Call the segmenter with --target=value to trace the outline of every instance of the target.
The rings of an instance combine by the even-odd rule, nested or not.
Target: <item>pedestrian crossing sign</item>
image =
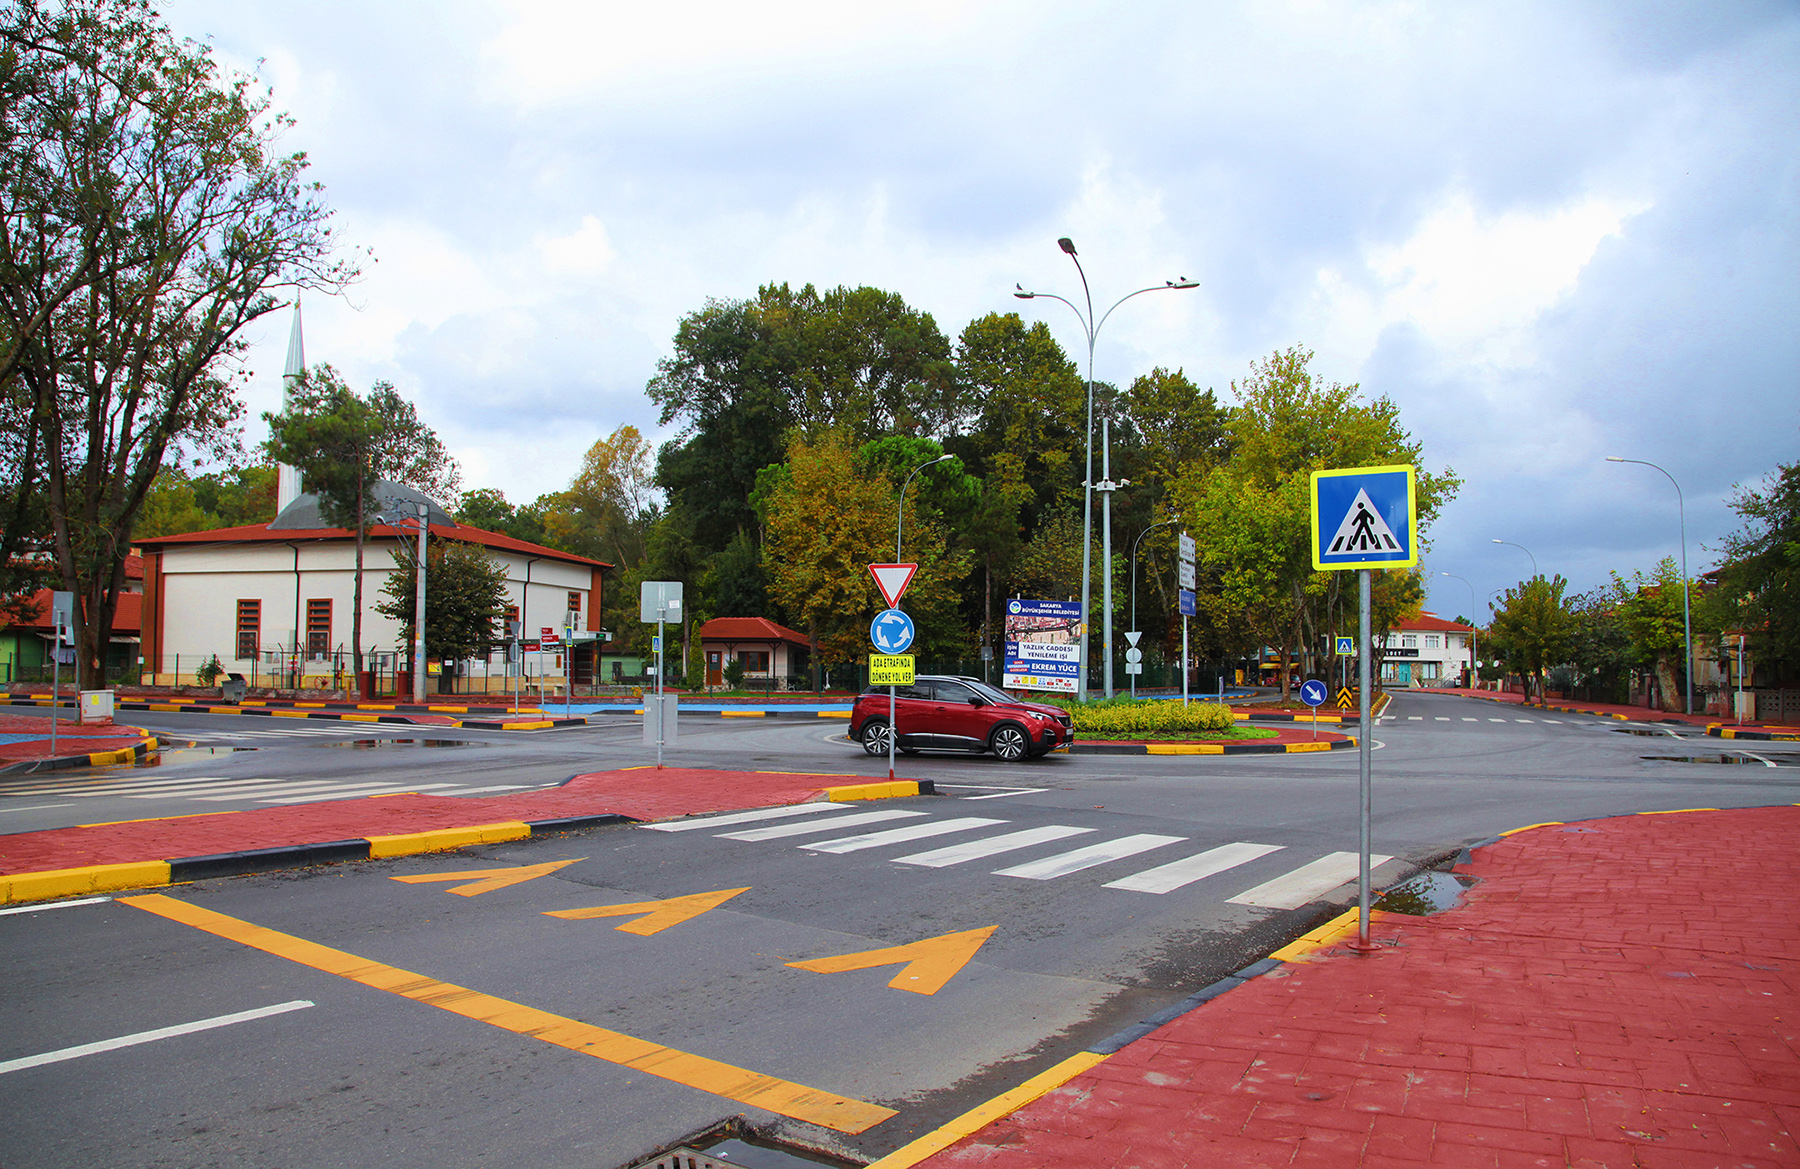
[[[1410,464],[1316,471],[1311,475],[1313,567],[1320,570],[1412,567],[1418,563],[1416,516],[1415,469]]]

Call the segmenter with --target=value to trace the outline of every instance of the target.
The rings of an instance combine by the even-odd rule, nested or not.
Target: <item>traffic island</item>
[[[58,720],[56,727],[56,755],[50,752],[51,719],[47,716],[0,715],[0,775],[24,774],[57,769],[129,764],[155,750],[159,742],[144,728],[114,725],[96,727]]]

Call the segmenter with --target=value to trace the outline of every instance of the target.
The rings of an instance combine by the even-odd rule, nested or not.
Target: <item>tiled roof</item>
[[[805,635],[765,618],[756,617],[744,618],[712,618],[701,626],[699,636],[704,641],[726,641],[781,640],[803,646],[809,645]]]
[[[351,529],[333,528],[272,530],[267,525],[257,524],[143,539],[137,543],[148,551],[159,551],[168,546],[232,543],[260,543],[279,544],[294,540],[354,540],[354,533]],[[449,526],[433,524],[430,530],[432,535],[522,554],[605,568],[614,567],[607,563],[466,525]],[[370,529],[370,537],[380,539],[415,538],[415,530],[376,525]]]
[[[1398,622],[1394,626],[1394,630],[1413,632],[1419,631],[1432,632],[1474,632],[1474,627],[1442,619],[1432,613],[1426,612],[1415,618]]]
[[[141,629],[142,594],[122,592],[117,597],[112,633],[116,635],[137,635]],[[49,632],[52,590],[42,589],[37,591],[23,607],[21,617],[10,626],[20,630],[37,629]]]

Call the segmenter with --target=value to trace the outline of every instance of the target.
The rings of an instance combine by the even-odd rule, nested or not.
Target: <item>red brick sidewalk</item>
[[[247,811],[65,828],[0,836],[0,875],[194,856],[497,823],[616,813],[643,820],[802,802],[828,786],[868,783],[867,777],[764,772],[739,772],[643,768],[583,774],[556,788],[489,798],[459,798],[414,794],[342,800]]]
[[[84,757],[91,753],[133,748],[149,734],[137,728],[122,725],[84,726],[72,720],[57,720],[56,758]],[[52,720],[46,715],[0,714],[0,736],[31,734],[37,738],[18,742],[0,743],[0,765],[51,759],[49,738]]]
[[[1779,808],[1624,817],[1527,831],[1478,851],[1466,872],[1480,879],[1461,907],[1432,917],[1380,916],[1371,933],[1380,948],[1366,957],[1336,946],[1256,978],[1175,1020],[1006,1117],[923,1161],[896,1155],[878,1164],[1046,1169],[1321,1166],[1415,1169],[1424,1166],[1792,1169],[1800,1156],[1800,808]]]

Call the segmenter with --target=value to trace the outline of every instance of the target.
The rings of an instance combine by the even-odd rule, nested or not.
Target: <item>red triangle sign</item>
[[[889,608],[896,607],[900,599],[906,591],[919,565],[915,563],[903,564],[871,564],[869,568]]]

